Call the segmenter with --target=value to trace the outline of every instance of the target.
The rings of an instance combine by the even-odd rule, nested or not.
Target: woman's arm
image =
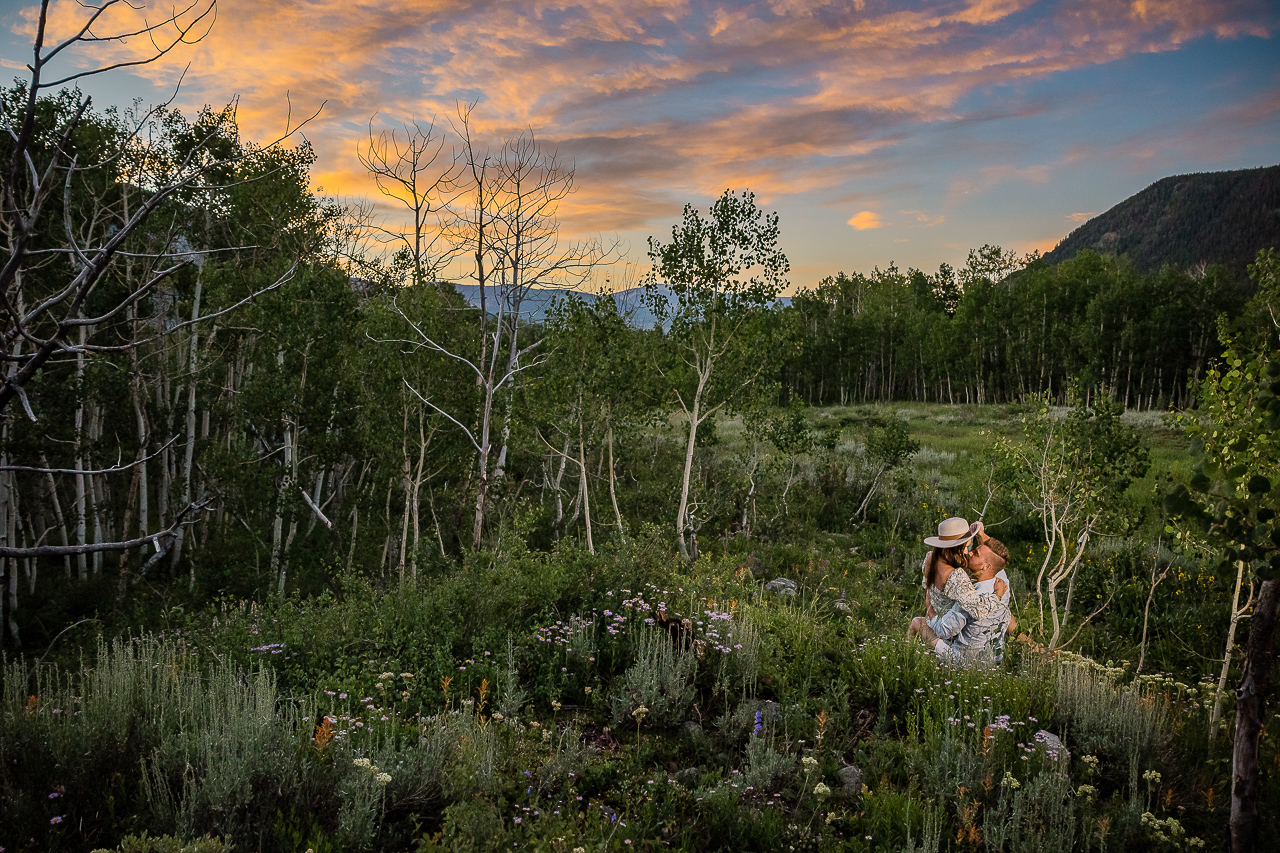
[[[1009,612],[1007,608],[994,593],[978,593],[966,573],[962,571],[951,571],[943,589],[943,593],[957,602],[976,620],[984,620],[1003,612],[1003,619],[1007,619]]]

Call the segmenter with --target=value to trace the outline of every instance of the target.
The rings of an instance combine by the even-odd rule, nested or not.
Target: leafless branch
[[[112,552],[128,550],[150,544],[160,549],[162,539],[166,540],[175,535],[180,527],[191,522],[186,519],[188,515],[203,510],[208,501],[202,501],[190,505],[180,513],[174,523],[164,530],[131,540],[59,546],[12,547],[0,546],[0,557],[69,556],[102,552]]]
[[[159,455],[176,441],[179,436],[175,436],[159,449],[153,453],[132,462],[109,468],[93,470],[81,469],[51,468],[9,465],[0,465],[0,471],[24,472],[46,474],[65,474],[100,475],[119,472],[128,470]]]

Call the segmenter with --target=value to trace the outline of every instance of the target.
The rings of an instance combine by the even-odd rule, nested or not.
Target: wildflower
[[[63,822],[64,816],[56,816],[50,819],[50,825],[55,825],[59,824]]]
[[[758,709],[755,714],[753,733],[759,735],[762,730],[762,712]]]
[[[1097,796],[1097,790],[1093,785],[1083,784],[1076,790],[1076,796],[1083,799],[1092,800]]]
[[[801,761],[807,772],[811,772],[817,766],[818,762],[813,756],[804,756]]]
[[[830,788],[820,781],[813,790],[813,792],[819,799],[823,799],[830,795]]]
[[[633,710],[633,716],[639,723],[647,714],[649,709],[642,705]]]
[[[492,716],[492,719],[497,722],[503,722],[504,716],[500,713],[495,712]]]
[[[559,701],[553,700],[551,706],[554,712],[560,711],[562,706]]]
[[[1153,788],[1159,786],[1162,780],[1162,776],[1158,771],[1152,770],[1148,770],[1143,773],[1143,779]]]
[[[587,686],[583,688],[586,695],[590,695],[592,692],[593,688],[591,686]]]
[[[389,773],[381,772],[375,775],[375,782],[381,785],[387,785],[392,779]]]
[[[1011,790],[1016,790],[1021,787],[1020,782],[1007,770],[1001,783],[1001,787],[1007,787]]]
[[[371,768],[372,764],[370,758],[357,758],[353,760],[353,765],[364,768]]]

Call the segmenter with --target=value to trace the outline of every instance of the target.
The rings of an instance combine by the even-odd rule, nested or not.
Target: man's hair
[[[1001,570],[1007,565],[1010,553],[1007,547],[1000,541],[984,535],[981,539],[980,545],[985,545],[1000,561],[997,571]]]

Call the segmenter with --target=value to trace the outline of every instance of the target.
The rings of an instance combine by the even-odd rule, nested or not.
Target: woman
[[[968,544],[983,531],[980,524],[972,526],[963,518],[952,517],[939,524],[938,535],[924,540],[932,549],[922,565],[923,583],[926,593],[926,616],[913,618],[908,633],[908,639],[917,636],[943,658],[964,661],[982,654],[987,643],[971,648],[954,649],[951,643],[941,639],[928,622],[939,614],[947,614],[957,603],[968,616],[968,622],[981,626],[1000,626],[1001,631],[1009,618],[1008,605],[1000,599],[1007,594],[1007,581],[1002,589],[976,590],[966,570],[971,559]]]

